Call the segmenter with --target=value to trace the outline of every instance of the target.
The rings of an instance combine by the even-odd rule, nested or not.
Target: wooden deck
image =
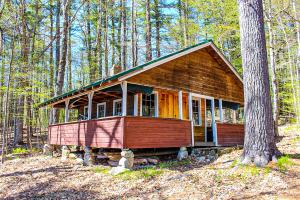
[[[186,120],[156,118],[134,117],[121,117],[110,117],[101,119],[89,120],[52,125],[49,126],[49,140],[50,144],[63,145],[69,145],[88,146],[102,148],[131,148],[135,149],[142,148],[165,148],[172,147],[191,146],[191,123]]]

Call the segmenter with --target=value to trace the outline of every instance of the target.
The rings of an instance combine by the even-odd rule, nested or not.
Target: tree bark
[[[258,166],[265,166],[277,152],[275,141],[274,125],[273,121],[271,100],[270,93],[270,86],[268,72],[267,56],[265,34],[264,30],[263,11],[262,0],[250,0],[246,1],[242,0],[238,0],[239,16],[241,39],[241,46],[243,67],[244,87],[245,109],[245,136],[243,158],[243,163],[247,164],[253,161]]]
[[[269,0],[268,5],[267,19],[267,23],[269,35],[269,56],[271,73],[271,79],[273,95],[273,114],[274,126],[275,136],[279,136],[278,128],[279,110],[279,101],[278,86],[276,68],[275,54],[274,47],[275,49],[274,38],[273,25],[272,21],[273,19],[272,2],[273,1]]]
[[[102,76],[102,45],[101,47],[102,39],[102,0],[98,0],[98,11],[97,16],[98,14],[97,29],[97,36],[96,41],[97,51],[96,49],[97,62],[99,74],[99,77],[101,80]]]
[[[58,71],[58,76],[56,85],[57,87],[57,95],[61,95],[64,83],[65,72],[66,66],[66,62],[68,43],[68,24],[69,20],[68,17],[68,13],[70,2],[70,0],[64,0],[63,11],[63,17],[64,21],[63,21],[62,46],[62,55]]]
[[[126,70],[127,66],[127,38],[126,21],[126,0],[122,0],[122,66],[123,70]]]
[[[49,73],[50,79],[49,83],[50,89],[50,96],[53,97],[54,95],[54,70],[53,53],[53,21],[53,15],[54,11],[53,0],[51,0],[49,1],[50,7],[50,51],[49,59],[50,75]]]
[[[146,0],[146,9],[145,7],[146,11],[146,61],[151,61],[152,59],[152,52],[151,35],[151,24],[150,7],[150,0]]]
[[[90,75],[90,82],[94,82],[95,81],[95,77],[96,73],[95,67],[92,63],[91,50],[92,47],[91,46],[91,15],[90,11],[91,7],[91,1],[89,0],[87,2],[87,16],[86,20],[87,26],[87,57]]]
[[[137,35],[136,18],[136,1],[134,0],[132,0],[131,20],[133,21],[131,21],[132,31],[132,36],[131,40],[132,44],[132,67],[136,67],[137,65]]]
[[[158,59],[161,55],[160,44],[161,40],[160,33],[160,23],[161,25],[160,19],[161,21],[159,6],[159,0],[155,0],[154,3],[155,7],[154,12],[155,10],[155,22],[156,38],[156,56]]]
[[[109,2],[107,1],[105,1],[104,6],[104,63],[106,78],[109,75],[108,70],[108,52],[109,54],[108,49],[108,6]]]

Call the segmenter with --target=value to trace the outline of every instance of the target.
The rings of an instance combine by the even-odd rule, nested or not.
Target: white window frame
[[[84,117],[87,118],[88,118],[88,105],[86,106],[84,106]],[[87,109],[87,114],[86,112]]]
[[[106,102],[102,102],[97,104],[97,118],[101,118],[98,116],[99,112],[98,113],[99,109],[98,107],[101,105],[105,106],[104,107],[104,116],[102,117],[106,117]]]
[[[154,104],[155,110],[154,117],[157,118],[159,117],[159,100],[158,91],[153,91],[151,94],[151,95],[154,94]],[[142,103],[143,101],[142,96],[143,98],[142,94],[143,95],[141,92],[140,105],[140,116],[144,116],[143,115],[142,111],[143,113],[142,105],[143,107]]]
[[[113,116],[116,116],[115,109],[115,104],[118,102],[122,102],[122,99],[115,99],[117,100],[113,100]],[[123,105],[122,108],[123,110]],[[121,110],[121,112],[122,112],[122,111]]]
[[[194,124],[194,126],[202,126],[202,120],[201,105],[201,98],[199,97],[195,98],[193,98],[192,101],[195,100],[193,101],[198,101],[198,112],[199,116],[198,120],[198,124]]]

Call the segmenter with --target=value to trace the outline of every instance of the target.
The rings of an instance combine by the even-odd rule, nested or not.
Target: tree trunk
[[[56,5],[56,35],[55,33],[56,40],[56,44],[55,49],[56,47],[55,58],[55,67],[56,65],[55,74],[55,84],[54,93],[56,97],[59,93],[57,90],[58,74],[60,62],[60,47],[61,49],[60,42],[60,24],[61,6],[61,1],[59,0],[57,0]],[[52,111],[52,123],[55,123],[59,121],[58,116],[59,118],[58,111],[56,108],[53,108]]]
[[[97,48],[96,52],[97,58],[97,64],[99,68],[98,70],[99,72],[99,77],[101,80],[102,76],[102,45],[101,47],[102,39],[102,7],[102,0],[98,0],[98,11],[97,16],[98,14],[97,29],[97,35],[96,42]]]
[[[137,35],[136,18],[136,1],[134,0],[132,0],[132,7],[131,14],[132,14],[131,18],[132,22],[131,21],[132,31],[132,36],[131,40],[132,44],[132,67],[136,67],[137,65]]]
[[[90,20],[91,16],[90,10],[91,8],[91,1],[89,0],[87,2],[87,19],[86,17],[87,23],[86,21],[87,25],[87,57],[90,75],[90,82],[94,82],[95,81],[95,77],[96,73],[95,67],[92,63],[91,52],[91,18]]]
[[[108,4],[110,4],[106,1],[105,0],[104,7],[104,62],[105,70],[106,78],[109,74],[108,69],[108,52],[109,54],[108,49]]]
[[[115,2],[113,1],[111,1],[111,8],[110,6],[111,15],[110,13],[111,19],[111,66],[113,67],[115,64]]]
[[[274,125],[273,121],[271,100],[270,93],[270,86],[268,72],[267,55],[263,16],[263,8],[261,0],[247,0],[249,1],[238,0],[239,15],[241,39],[241,46],[243,67],[244,87],[245,109],[245,136],[243,158],[243,163],[247,164],[253,161],[258,166],[265,166],[277,152],[275,141]]]
[[[157,58],[161,56],[160,45],[160,39],[161,41],[160,34],[160,22],[161,24],[160,19],[161,21],[159,6],[159,0],[155,0],[154,2],[155,6],[155,10],[154,8],[155,14],[155,19],[156,41],[156,56]]]
[[[68,80],[67,78],[68,86],[68,90],[71,90],[72,88],[72,48],[71,44],[72,44],[71,32],[70,17],[69,18],[69,22],[68,39],[68,51],[67,49],[68,57],[68,65],[67,63],[68,69]]]
[[[150,0],[146,0],[146,9],[145,7],[146,11],[146,61],[151,61],[152,59],[152,53],[151,36],[151,24],[150,7]]]
[[[122,66],[123,70],[126,70],[127,66],[127,39],[126,22],[126,0],[122,0]]]
[[[68,21],[69,21],[68,17],[68,13],[70,2],[70,0],[64,0],[63,11],[63,20],[64,18],[63,24],[62,43],[62,55],[58,71],[58,76],[56,85],[57,87],[57,95],[61,95],[64,83],[65,72],[66,66],[67,49],[68,45]]]
[[[271,79],[273,94],[273,114],[274,126],[275,136],[279,136],[278,128],[279,110],[279,105],[278,86],[277,80],[276,65],[274,49],[275,47],[274,40],[273,25],[272,21],[273,19],[273,15],[272,6],[271,8],[272,3],[271,0],[269,0],[268,5],[267,21],[269,36],[269,54],[271,74]]]
[[[53,97],[54,95],[54,70],[53,53],[53,19],[54,21],[53,16],[54,11],[53,0],[50,0],[50,32],[50,52],[49,59],[50,75],[49,73],[50,79],[49,83],[50,89],[50,96]]]
[[[118,25],[117,40],[117,44],[118,60],[118,65],[121,66],[122,66],[122,54],[121,56],[122,52],[121,37],[122,21],[122,9],[123,11],[122,7],[123,9],[122,2],[124,0],[120,0],[119,3],[119,14]]]

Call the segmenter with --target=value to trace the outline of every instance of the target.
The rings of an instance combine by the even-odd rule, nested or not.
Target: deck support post
[[[93,158],[92,155],[92,148],[88,146],[85,146],[84,149],[84,154],[83,165],[85,166],[89,166],[94,164]]]
[[[191,91],[188,95],[188,99],[189,111],[189,118],[191,122],[191,129],[192,139],[191,137],[192,141],[192,146],[194,146],[194,132],[193,121],[193,117],[192,102],[192,94]]]
[[[188,156],[188,152],[186,147],[180,147],[180,149],[177,156],[177,159],[180,160],[186,159]]]
[[[179,91],[178,94],[178,101],[179,107],[178,105],[179,111],[179,119],[182,120],[183,119],[183,115],[182,106],[183,108],[182,103],[182,91]]]
[[[92,101],[94,92],[92,92],[88,94],[88,120],[91,120],[92,118]]]
[[[62,154],[62,155],[61,159],[64,160],[65,160],[69,157],[70,151],[70,150],[66,145],[62,146],[61,150]]]
[[[123,149],[121,153],[121,157],[123,157],[120,159],[117,167],[113,167],[110,171],[110,174],[115,175],[119,174],[125,171],[132,169],[134,162],[134,155],[132,151],[128,149]]]
[[[126,116],[127,114],[127,82],[125,81],[121,83],[122,91],[122,116]]]
[[[67,99],[66,98],[65,105],[65,122],[66,124],[69,120],[69,101],[71,100]]]
[[[223,112],[222,108],[223,110],[222,105],[222,99],[219,99],[219,106],[220,120],[221,124],[223,121]]]

